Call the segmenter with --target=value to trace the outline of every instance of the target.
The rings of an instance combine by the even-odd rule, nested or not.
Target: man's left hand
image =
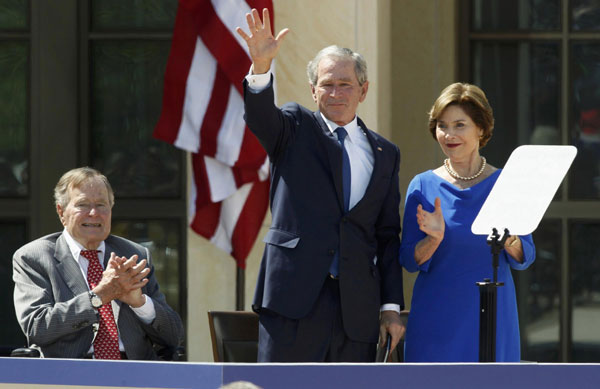
[[[146,266],[147,262],[145,259],[138,263],[137,261],[138,257],[135,255],[130,258],[114,256],[109,261],[107,268],[111,268],[117,271],[120,277],[128,281],[129,286],[119,298],[123,302],[135,308],[141,307],[146,301],[141,288],[147,284],[148,280],[146,276],[150,273],[150,269]]]
[[[401,320],[400,315],[395,311],[387,310],[381,312],[380,327],[380,347],[385,347],[385,343],[387,339],[388,332],[391,336],[391,344],[390,351],[394,350],[406,331],[406,329]]]

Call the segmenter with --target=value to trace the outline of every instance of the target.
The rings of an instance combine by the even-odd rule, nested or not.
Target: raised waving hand
[[[246,18],[250,36],[240,27],[236,28],[237,33],[246,41],[253,64],[253,74],[265,74],[270,68],[272,60],[275,58],[283,40],[289,29],[285,28],[280,31],[276,37],[274,37],[271,28],[270,18],[268,8],[263,9],[263,19],[261,20],[259,13],[256,9],[252,9],[250,13],[246,14]]]

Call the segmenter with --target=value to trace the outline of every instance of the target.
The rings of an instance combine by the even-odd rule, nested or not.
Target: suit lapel
[[[331,170],[332,180],[334,184],[338,199],[338,203],[341,209],[344,209],[342,174],[342,156],[341,149],[339,146],[339,142],[335,136],[329,129],[323,120],[319,111],[315,112],[312,112],[321,130],[321,134],[324,138],[322,143],[326,150]]]
[[[108,262],[110,258],[110,253],[113,251],[115,251],[113,247],[111,246],[109,241],[110,237],[110,234],[105,241],[105,247],[104,251],[103,266],[105,270],[107,268]]]
[[[58,270],[66,283],[75,296],[88,291],[87,283],[84,278],[80,267],[77,261],[73,257],[70,251],[67,242],[62,234],[57,238],[54,256],[58,263],[57,266]]]

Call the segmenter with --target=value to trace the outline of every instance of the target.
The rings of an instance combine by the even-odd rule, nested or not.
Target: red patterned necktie
[[[101,306],[98,310],[100,314],[99,327],[98,332],[94,340],[94,355],[96,359],[121,359],[119,348],[118,333],[113,314],[111,302]],[[91,290],[101,282],[103,270],[98,259],[98,250],[82,250],[81,255],[88,259],[89,263],[87,275],[88,282]]]

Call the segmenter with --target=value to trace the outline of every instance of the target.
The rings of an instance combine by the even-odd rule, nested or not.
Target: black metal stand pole
[[[497,297],[497,285],[489,279],[484,279],[484,282],[476,282],[479,288],[480,298],[480,326],[479,349],[479,362],[495,362],[495,354],[496,319]]]
[[[245,304],[245,270],[236,265],[236,311],[242,311],[246,308],[244,306]]]
[[[499,263],[499,255],[503,248],[505,242],[509,235],[509,231],[505,229],[502,238],[494,227],[492,234],[488,237],[487,242],[491,247],[492,257],[493,277],[493,281],[488,278],[484,279],[483,282],[477,282],[480,294],[480,326],[479,349],[479,362],[495,362],[496,350],[496,334],[497,312],[497,288],[505,284],[497,282],[497,274]]]

